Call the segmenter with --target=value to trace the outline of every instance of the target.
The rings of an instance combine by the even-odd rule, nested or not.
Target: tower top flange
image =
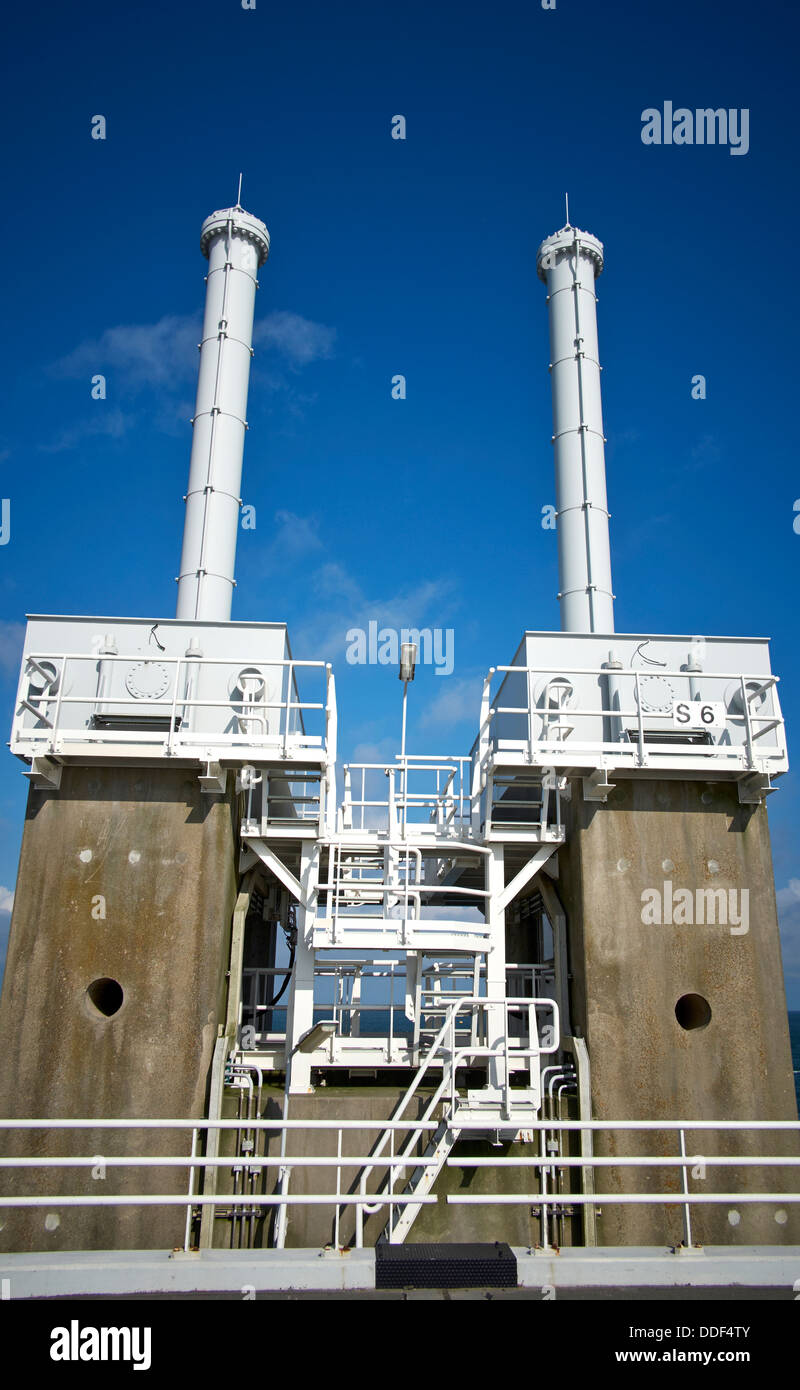
[[[270,246],[269,232],[264,222],[237,206],[215,211],[203,222],[201,233],[201,251],[207,257],[210,243],[214,236],[225,232],[230,223],[238,235],[252,241],[258,251],[258,266],[264,265],[268,257]]]
[[[544,240],[539,247],[537,254],[537,272],[540,279],[545,283],[548,266],[545,262],[547,255],[574,248],[576,238],[580,244],[581,252],[593,260],[596,277],[602,272],[604,261],[604,251],[602,242],[592,234],[574,227],[568,224]]]

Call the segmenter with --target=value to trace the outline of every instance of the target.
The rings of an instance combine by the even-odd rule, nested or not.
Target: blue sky
[[[410,745],[419,752],[469,750],[483,671],[510,659],[524,629],[558,627],[555,533],[540,528],[541,508],[553,499],[546,307],[534,264],[537,243],[562,224],[565,188],[574,220],[606,243],[599,310],[617,630],[771,635],[792,751],[800,716],[796,599],[800,536],[792,529],[800,481],[793,440],[797,316],[791,254],[796,198],[791,110],[798,21],[784,4],[559,0],[554,11],[527,3],[276,4],[197,0],[165,6],[124,2],[107,7],[19,6],[5,18],[3,184],[6,200],[3,370],[9,398],[0,424],[0,495],[11,500],[11,542],[0,549],[0,707],[9,726],[25,611],[170,616],[174,610],[204,271],[198,229],[207,213],[234,200],[239,169],[244,171],[243,204],[269,224],[273,251],[261,276],[242,496],[256,508],[257,529],[240,535],[234,617],[289,622],[295,654],[336,663],[343,754],[395,748],[400,690],[393,670],[346,665],[345,630],[368,621],[454,628],[456,670],[446,679],[422,668],[410,701]],[[800,794],[792,774],[769,801],[791,1004],[800,1008]],[[664,104],[750,110],[750,151],[738,158],[719,146],[643,146],[641,112]],[[0,909],[14,887],[27,784],[8,754],[0,764]],[[107,400],[90,400],[90,377],[107,375]],[[90,139],[91,116],[106,116],[107,140]],[[391,400],[393,374],[407,376],[407,400]],[[406,116],[407,140],[390,139],[391,117]],[[706,375],[707,400],[691,399],[691,378]]]

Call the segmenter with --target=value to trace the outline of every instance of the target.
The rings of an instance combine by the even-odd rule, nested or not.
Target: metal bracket
[[[227,769],[223,769],[219,762],[207,761],[204,765],[205,770],[200,773],[199,780],[202,792],[206,794],[216,794],[225,793],[227,786]]]
[[[776,790],[771,784],[770,775],[763,773],[752,773],[740,779],[737,784],[739,803],[747,805],[760,805],[768,795]]]
[[[608,776],[610,769],[598,768],[587,777],[582,778],[584,800],[592,802],[606,802],[610,792],[614,790],[616,784],[609,781]]]
[[[35,756],[32,760],[30,770],[23,773],[30,781],[32,787],[37,790],[56,790],[60,788],[63,769],[62,764],[58,763],[47,757]]]

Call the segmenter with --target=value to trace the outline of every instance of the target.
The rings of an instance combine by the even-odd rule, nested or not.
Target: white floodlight
[[[414,680],[417,657],[417,644],[410,642],[400,644],[400,662],[399,679],[405,682]]]

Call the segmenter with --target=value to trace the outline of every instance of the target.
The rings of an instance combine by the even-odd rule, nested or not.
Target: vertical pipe
[[[692,1244],[692,1234],[690,1208],[690,1204],[687,1202],[684,1207],[684,1242],[687,1248],[691,1248]],[[683,1190],[688,1198],[689,1190],[687,1168],[686,1163],[682,1167]],[[685,1133],[683,1129],[680,1129],[679,1134],[681,1155],[685,1160],[686,1152]]]
[[[690,691],[690,699],[695,702],[701,698],[701,684],[695,677],[703,671],[703,665],[693,648],[689,655],[687,663],[684,669],[690,673],[689,685]]]
[[[189,1252],[190,1246],[191,1232],[193,1208],[190,1200],[187,1211],[185,1229],[184,1250]],[[188,1193],[190,1199],[194,1194],[195,1170],[195,1166],[191,1165],[189,1172]],[[198,1131],[196,1127],[192,1130],[192,1140],[191,1157],[194,1158],[197,1154],[197,1145]]]
[[[230,620],[239,516],[241,480],[257,271],[269,254],[269,235],[263,222],[237,207],[215,212],[202,224],[201,248],[209,263],[195,412],[176,616],[180,619],[218,621]]]
[[[611,712],[603,718],[604,730],[604,740],[615,743],[621,742],[623,737],[623,722],[619,712],[622,707],[622,697],[619,678],[611,673],[623,670],[623,664],[617,657],[614,650],[610,650],[607,662],[603,663],[603,667],[609,674],[604,677],[606,709]]]
[[[113,685],[113,677],[114,663],[101,660],[104,655],[114,656],[118,655],[118,648],[114,640],[113,634],[105,634],[104,642],[99,650],[100,659],[98,666],[97,700],[95,713],[102,714],[109,712],[105,703],[109,690]]]
[[[561,620],[562,631],[614,633],[614,626],[600,377],[597,336],[595,279],[603,267],[603,246],[597,238],[568,225],[540,244],[536,268],[548,291],[552,387]]]

